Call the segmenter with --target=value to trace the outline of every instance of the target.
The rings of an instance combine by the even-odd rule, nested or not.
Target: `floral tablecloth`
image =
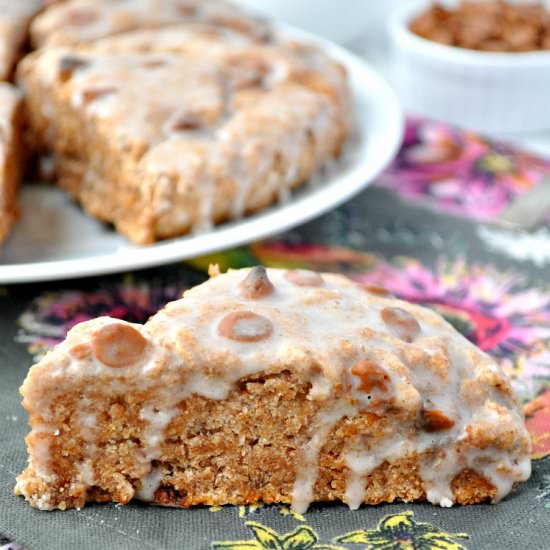
[[[33,550],[71,548],[185,549],[281,550],[360,549],[550,549],[550,457],[550,395],[550,231],[543,222],[530,231],[501,227],[500,216],[510,205],[535,189],[550,171],[550,162],[513,147],[429,121],[409,119],[403,147],[394,163],[373,186],[349,203],[318,220],[270,240],[185,263],[137,273],[95,279],[0,288],[0,382],[10,393],[1,393],[0,508],[0,549],[20,547],[11,541],[14,537]],[[205,279],[208,263],[218,263],[222,269],[258,264],[337,271],[359,281],[385,285],[396,296],[434,308],[483,350],[496,358],[510,375],[525,406],[527,424],[533,438],[533,478],[497,506],[483,505],[444,510],[425,504],[395,504],[350,511],[343,505],[318,505],[302,517],[285,506],[257,506],[166,510],[137,504],[90,506],[81,511],[45,513],[34,511],[11,493],[14,475],[25,466],[24,438],[26,417],[14,394],[32,360],[61,340],[72,325],[98,315],[108,315],[142,323],[167,301],[177,298],[183,290]]]

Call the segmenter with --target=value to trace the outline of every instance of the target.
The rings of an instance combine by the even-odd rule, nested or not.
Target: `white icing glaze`
[[[34,506],[40,510],[45,511],[50,511],[54,509],[54,506],[51,504],[50,499],[47,495],[44,495],[40,497],[31,497],[34,503]]]
[[[89,430],[93,429],[96,425],[97,418],[95,413],[89,413],[81,415],[80,420],[80,426]]]
[[[322,412],[313,420],[313,429],[311,437],[302,450],[302,455],[299,459],[300,466],[296,465],[298,469],[292,493],[292,509],[299,513],[304,513],[308,508],[313,499],[314,486],[317,479],[318,470],[317,465],[319,453],[324,445],[331,430],[339,420],[346,416],[351,416],[354,412],[353,408],[346,401],[336,403],[331,410]]]
[[[164,441],[164,431],[170,422],[178,413],[177,409],[165,407],[160,409],[149,407],[143,407],[140,412],[140,419],[147,421],[147,427],[144,432],[142,440],[143,445],[146,450],[145,459],[148,462],[158,457],[161,453],[161,445]]]
[[[159,487],[162,479],[162,471],[159,469],[153,469],[151,472],[140,480],[140,488],[136,492],[135,497],[145,502],[149,502],[154,499],[154,495],[156,491]]]
[[[39,476],[45,479],[50,479],[53,475],[50,468],[50,442],[49,438],[36,438],[33,444],[33,464]]]
[[[275,368],[294,370],[311,386],[308,396],[318,407],[304,446],[297,454],[292,508],[302,513],[313,499],[318,472],[318,458],[330,433],[342,419],[355,417],[359,412],[376,412],[387,403],[406,419],[373,442],[360,437],[349,441],[343,455],[350,470],[344,497],[349,506],[356,509],[363,501],[369,474],[383,463],[414,457],[419,460],[418,469],[428,500],[444,507],[456,501],[451,487],[454,477],[468,469],[478,473],[496,488],[495,502],[507,494],[517,482],[527,479],[530,473],[529,440],[518,401],[509,391],[509,383],[499,366],[460,335],[434,312],[393,298],[372,294],[342,276],[323,274],[322,279],[298,272],[290,276],[284,270],[266,270],[274,290],[255,300],[242,295],[241,283],[249,273],[249,269],[228,272],[186,292],[183,299],[169,304],[143,326],[102,318],[73,327],[66,340],[32,369],[23,389],[26,407],[40,412],[43,423],[32,426],[35,432],[58,429],[46,423],[49,405],[67,386],[57,380],[102,380],[102,393],[115,396],[153,390],[152,397],[142,404],[139,418],[145,424],[140,440],[140,459],[145,478],[141,480],[140,498],[150,501],[163,476],[150,463],[161,456],[166,429],[179,413],[178,405],[192,394],[218,400],[226,399],[239,379]],[[126,366],[111,368],[103,364],[92,354],[76,359],[74,349],[87,344],[112,322],[134,328],[149,342],[141,357]],[[220,334],[220,320],[234,312],[249,312],[269,320],[273,327],[268,337],[255,341],[239,341]],[[381,313],[389,308],[401,308],[416,320],[420,328],[409,343],[407,332],[388,325]],[[94,421],[90,402],[84,399],[79,427],[93,446]],[[32,448],[33,461],[48,464],[47,446]],[[87,455],[99,452],[91,446]]]
[[[345,501],[352,510],[358,509],[363,502],[367,480],[366,476],[379,466],[385,461],[391,461],[404,456],[413,450],[413,446],[407,441],[402,439],[402,434],[397,433],[391,435],[368,450],[363,446],[346,453],[346,463],[350,470],[349,477],[347,481],[345,496]]]
[[[96,480],[95,474],[92,467],[91,460],[88,459],[77,465],[78,474],[80,481],[88,486],[92,486],[95,484]]]

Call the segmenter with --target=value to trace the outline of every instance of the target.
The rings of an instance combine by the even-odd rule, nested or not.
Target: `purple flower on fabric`
[[[125,320],[130,322],[143,323],[168,302],[179,298],[186,287],[184,284],[152,285],[142,282],[135,282],[131,277],[122,283],[111,287],[88,291],[78,291],[72,290],[46,293],[35,299],[31,306],[19,319],[21,329],[17,338],[19,342],[29,344],[29,350],[35,357],[39,357],[49,349],[64,339],[68,331],[77,324],[101,316],[108,316]]]

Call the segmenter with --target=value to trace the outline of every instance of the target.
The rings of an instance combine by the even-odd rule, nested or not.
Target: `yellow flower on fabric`
[[[460,533],[449,533],[437,527],[427,523],[417,522],[413,519],[414,514],[410,510],[402,513],[387,516],[379,522],[377,529],[359,530],[335,538],[334,542],[363,545],[364,550],[465,550],[464,546],[452,539],[468,538],[468,534]]]
[[[496,174],[513,172],[514,167],[512,161],[507,157],[503,155],[493,152],[491,152],[481,157],[478,162],[479,167],[485,171]]]
[[[344,550],[343,547],[318,543],[319,538],[316,532],[310,526],[301,526],[290,532],[280,535],[274,530],[266,526],[256,522],[246,522],[246,524],[252,531],[255,538],[251,540],[243,541],[220,541],[211,543],[214,550]]]

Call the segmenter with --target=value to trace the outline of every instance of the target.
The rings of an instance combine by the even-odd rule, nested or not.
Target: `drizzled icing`
[[[529,442],[520,407],[501,368],[459,334],[435,312],[396,299],[380,291],[371,292],[339,275],[257,268],[228,272],[186,292],[183,299],[169,304],[142,327],[102,317],[73,328],[65,341],[33,368],[23,388],[24,403],[32,416],[39,413],[42,429],[48,428],[49,404],[75,379],[101,378],[105,394],[116,395],[153,390],[152,397],[142,404],[140,418],[144,425],[140,443],[143,476],[135,488],[137,497],[151,501],[163,478],[152,462],[160,457],[166,429],[179,413],[178,405],[193,393],[214,400],[226,400],[238,381],[250,375],[275,374],[283,370],[294,371],[311,386],[308,397],[317,407],[293,465],[296,473],[292,494],[294,510],[304,511],[314,499],[319,457],[330,435],[339,424],[360,414],[375,418],[400,418],[384,425],[376,440],[359,434],[346,440],[342,455],[349,470],[344,499],[352,509],[363,503],[370,473],[383,464],[414,458],[428,501],[445,507],[454,504],[453,480],[466,469],[477,473],[495,488],[495,502],[505,496],[514,485],[530,475]],[[93,345],[106,328],[124,338],[130,329],[140,332],[147,344],[128,366],[111,367],[99,361],[97,353],[77,359],[68,350],[84,343]],[[220,328],[220,321],[240,312],[253,323],[242,331],[246,338],[228,337]],[[44,446],[30,447],[33,464],[48,462]],[[84,429],[93,430],[93,423],[85,422],[89,406],[81,418]],[[242,288],[269,289],[253,296]],[[89,479],[91,474],[84,468],[81,479]],[[18,489],[30,499],[23,482]],[[65,381],[52,387],[51,380]],[[398,315],[383,314],[390,309]]]
[[[317,465],[319,454],[326,441],[331,430],[336,424],[340,420],[346,416],[352,416],[354,412],[353,407],[344,401],[335,404],[330,410],[319,413],[315,419],[311,437],[304,446],[300,460],[302,467],[298,469],[292,493],[292,503],[293,509],[299,513],[305,512],[314,498],[314,486],[317,479],[318,471]]]
[[[160,484],[162,478],[162,474],[161,470],[157,469],[153,469],[149,474],[140,480],[140,489],[136,493],[136,497],[140,500],[148,502],[153,500],[155,492],[158,488]]]
[[[359,446],[355,448],[351,445],[345,456],[347,466],[350,470],[345,491],[344,500],[351,509],[358,509],[363,502],[367,481],[366,476],[386,461],[391,461],[408,454],[412,451],[412,444],[405,439],[401,439],[393,434],[376,443],[376,448],[371,451],[366,451],[364,447]]]

